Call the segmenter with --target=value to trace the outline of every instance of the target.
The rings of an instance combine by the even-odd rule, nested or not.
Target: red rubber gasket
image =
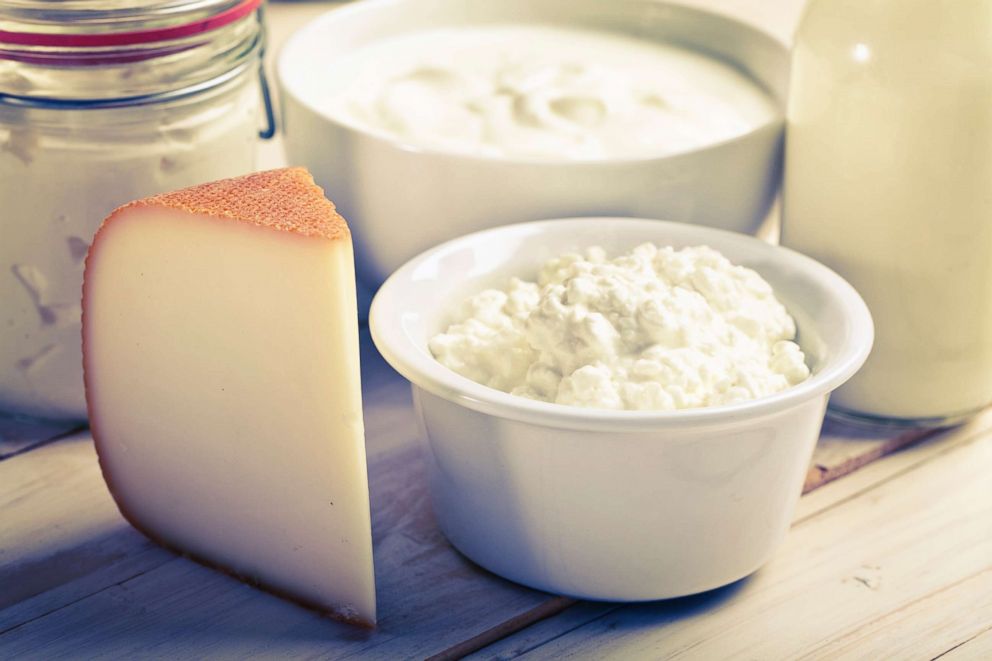
[[[77,55],[51,54],[39,54],[29,51],[5,51],[0,48],[0,60],[5,60],[43,66],[68,67],[100,66],[104,65],[125,64],[153,59],[179,53],[195,46],[174,46],[169,48],[158,48],[151,50],[143,50],[138,52]]]
[[[262,4],[263,0],[244,0],[238,4],[224,11],[206,18],[176,26],[129,32],[98,34],[64,34],[0,31],[0,44],[28,46],[83,48],[92,47],[107,47],[137,45],[172,40],[212,31],[245,17],[254,11]]]

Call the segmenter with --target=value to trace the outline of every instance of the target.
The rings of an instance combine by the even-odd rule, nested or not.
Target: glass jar
[[[260,97],[266,101],[271,136],[271,118],[260,67],[263,41],[260,0],[140,0],[125,7],[113,0],[14,0],[0,4],[0,411],[50,419],[85,419],[86,411],[82,380],[80,338],[80,298],[84,258],[95,230],[112,209],[135,198],[252,171],[260,122]]]
[[[948,424],[966,418],[992,402],[992,0],[812,0],[795,39],[787,128],[782,243],[812,256],[838,271],[860,291],[870,308],[877,328],[874,349],[861,371],[831,396],[831,409],[842,414],[906,424]]]

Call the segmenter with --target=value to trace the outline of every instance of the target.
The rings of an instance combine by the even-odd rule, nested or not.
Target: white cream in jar
[[[27,2],[16,11],[0,6],[0,21],[12,30],[0,34],[0,412],[44,418],[83,420],[86,414],[82,366],[80,308],[83,263],[94,232],[112,209],[133,199],[252,171],[259,128],[261,20],[253,0],[241,0],[238,13],[225,12],[231,2],[214,0],[164,11],[161,6],[122,10],[119,3],[101,0],[86,4],[86,20],[70,21],[52,3],[39,0]],[[182,42],[146,28],[152,22],[186,31]],[[35,30],[57,26],[39,46]]]
[[[104,217],[120,204],[159,192],[244,173],[252,170],[258,127],[258,92],[254,84],[241,84],[222,101],[196,110],[190,115],[138,109],[143,120],[138,126],[121,123],[107,127],[107,135],[82,144],[39,126],[24,126],[12,130],[0,127],[0,200],[3,206],[0,229],[0,301],[4,302],[0,317],[0,409],[49,418],[85,418],[80,337],[80,304],[83,263],[92,236]]]
[[[771,98],[756,82],[731,65],[686,48],[610,32],[535,25],[500,25],[425,30],[374,42],[333,62],[322,85],[326,88],[324,109],[335,117],[362,128],[415,146],[502,157],[596,159],[660,157],[735,138],[773,119],[777,113]]]

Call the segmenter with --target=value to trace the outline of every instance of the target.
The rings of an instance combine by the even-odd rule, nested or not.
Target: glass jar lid
[[[49,0],[5,0],[0,6],[0,33],[69,34],[100,34],[130,32],[188,24],[220,14],[226,10],[244,3],[240,0],[63,0],[56,2]]]
[[[0,102],[30,102],[101,103],[187,93],[226,81],[248,66],[256,66],[263,42],[260,0],[26,0],[8,0],[0,4]]]

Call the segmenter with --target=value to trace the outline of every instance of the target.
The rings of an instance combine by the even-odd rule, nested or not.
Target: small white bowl
[[[291,163],[307,166],[350,223],[355,239],[360,278],[373,287],[412,256],[443,241],[476,230],[540,218],[613,215],[666,218],[753,233],[768,213],[779,183],[783,118],[776,118],[739,137],[697,149],[662,157],[596,161],[534,160],[478,156],[424,148],[371,133],[321,109],[321,101],[331,92],[322,74],[340,56],[375,41],[406,32],[437,27],[502,23],[543,23],[620,32],[646,39],[680,43],[734,64],[764,86],[781,109],[785,96],[789,65],[788,49],[766,34],[728,17],[655,0],[368,0],[324,14],[292,36],[279,55],[277,72],[287,156]]]
[[[524,223],[476,233],[448,242],[413,259],[387,280],[374,300],[370,318],[372,336],[385,359],[413,384],[414,401],[428,446],[433,503],[440,526],[453,545],[478,564],[502,576],[531,587],[582,598],[628,601],[670,598],[709,590],[747,576],[768,560],[789,527],[819,432],[829,393],[853,375],[866,359],[874,336],[869,311],[856,291],[833,271],[803,255],[738,234],[679,223],[637,219],[593,218]],[[448,326],[451,311],[469,295],[514,276],[533,277],[544,260],[596,244],[616,255],[644,242],[675,246],[710,245],[736,263],[758,270],[798,322],[800,343],[814,374],[807,381],[775,395],[740,404],[669,412],[640,412],[585,409],[528,400],[484,387],[440,365],[429,352],[428,339]]]

